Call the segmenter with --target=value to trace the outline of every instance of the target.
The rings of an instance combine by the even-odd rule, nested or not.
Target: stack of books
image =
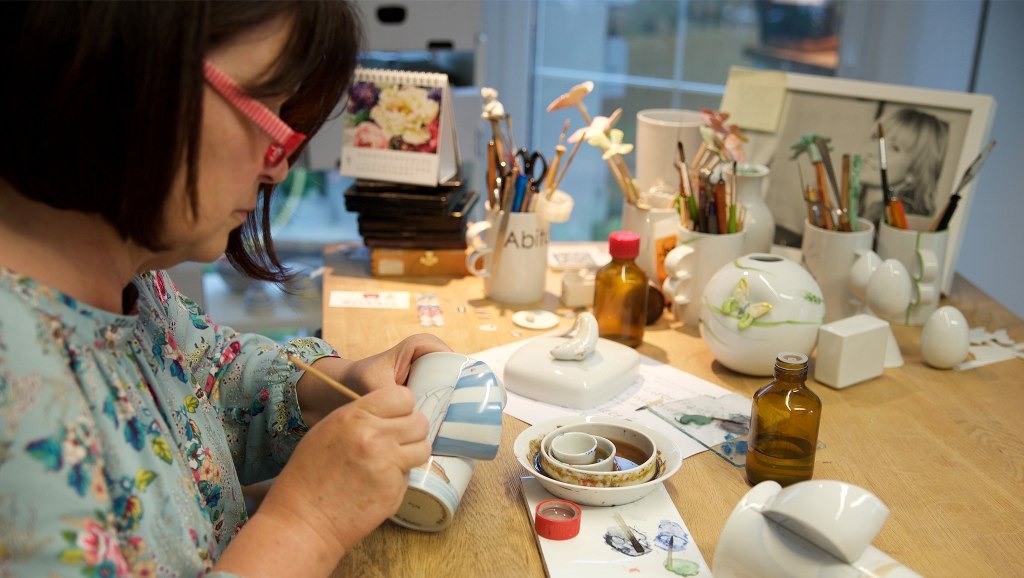
[[[466,266],[466,234],[467,218],[479,195],[459,181],[450,181],[435,187],[358,179],[344,194],[347,211],[358,213],[358,230],[370,252],[372,273],[379,276],[402,275],[464,275],[468,273]]]

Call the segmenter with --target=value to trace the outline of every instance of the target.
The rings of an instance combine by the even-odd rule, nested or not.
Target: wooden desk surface
[[[886,370],[884,376],[840,391],[809,381],[824,403],[814,478],[842,480],[871,490],[892,510],[874,545],[924,576],[1024,576],[1024,372],[1024,360],[1011,360],[964,372],[942,371],[925,366],[919,354],[920,327],[893,327],[906,363],[902,368]],[[348,249],[335,247],[327,252],[323,336],[346,356],[361,357],[383,350],[411,334],[427,331],[445,340],[456,352],[471,353],[538,334],[512,325],[510,317],[518,309],[560,310],[558,274],[550,274],[544,302],[521,307],[504,307],[485,299],[479,278],[369,278],[369,262],[349,260]],[[516,576],[544,576],[544,570],[519,488],[523,471],[511,452],[514,439],[528,425],[505,415],[502,447],[495,461],[479,463],[452,526],[437,534],[414,532],[386,522],[341,561],[334,576]],[[686,459],[680,471],[665,483],[701,552],[711,566],[720,530],[737,502],[749,489],[742,471],[709,451]],[[640,352],[748,397],[771,378],[742,376],[715,362],[694,327],[686,327],[668,315],[647,329]],[[327,309],[326,296],[333,290],[391,290],[437,294],[447,325],[437,328],[421,328],[415,310]],[[973,326],[1008,330],[1013,340],[1024,341],[1024,323],[958,275],[946,303],[958,307]],[[481,330],[484,324],[495,324],[497,330]]]

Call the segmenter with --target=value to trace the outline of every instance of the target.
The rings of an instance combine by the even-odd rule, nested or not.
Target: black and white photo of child
[[[886,107],[880,104],[878,121],[883,127],[885,139],[888,183],[891,190],[901,200],[906,214],[933,217],[943,204],[937,200],[939,180],[941,176],[949,140],[949,124],[936,116],[912,107]],[[878,133],[875,127],[859,153],[863,160],[860,179],[861,189],[859,214],[877,223],[883,213],[884,202],[880,179],[880,155]]]

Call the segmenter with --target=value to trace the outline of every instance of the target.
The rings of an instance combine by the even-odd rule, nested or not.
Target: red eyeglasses
[[[273,167],[278,165],[292,154],[305,140],[305,135],[295,131],[280,118],[260,102],[246,95],[239,85],[230,77],[208,61],[204,61],[204,76],[207,83],[233,106],[271,137],[274,142],[269,146],[264,159],[266,164]]]

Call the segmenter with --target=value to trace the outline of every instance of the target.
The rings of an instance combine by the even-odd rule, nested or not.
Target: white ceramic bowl
[[[658,468],[658,458],[657,445],[652,438],[631,423],[627,422],[619,424],[599,423],[583,423],[557,428],[546,435],[540,443],[540,454],[536,460],[544,471],[539,473],[569,484],[578,486],[611,487],[637,485],[648,481],[656,475]],[[619,467],[603,471],[588,470],[579,466],[558,460],[551,451],[556,439],[563,435],[571,434],[583,433],[616,440],[616,460]]]
[[[683,457],[678,447],[669,437],[641,424],[616,418],[600,416],[567,416],[535,424],[522,432],[515,440],[513,450],[517,460],[524,469],[535,477],[546,490],[557,497],[573,501],[578,504],[594,506],[613,506],[631,503],[642,498],[664,481],[676,473],[682,465]],[[623,425],[639,430],[652,438],[660,453],[661,462],[654,478],[641,484],[619,487],[590,487],[578,486],[558,481],[543,475],[535,467],[536,454],[544,437],[554,429],[585,423],[605,423]]]

